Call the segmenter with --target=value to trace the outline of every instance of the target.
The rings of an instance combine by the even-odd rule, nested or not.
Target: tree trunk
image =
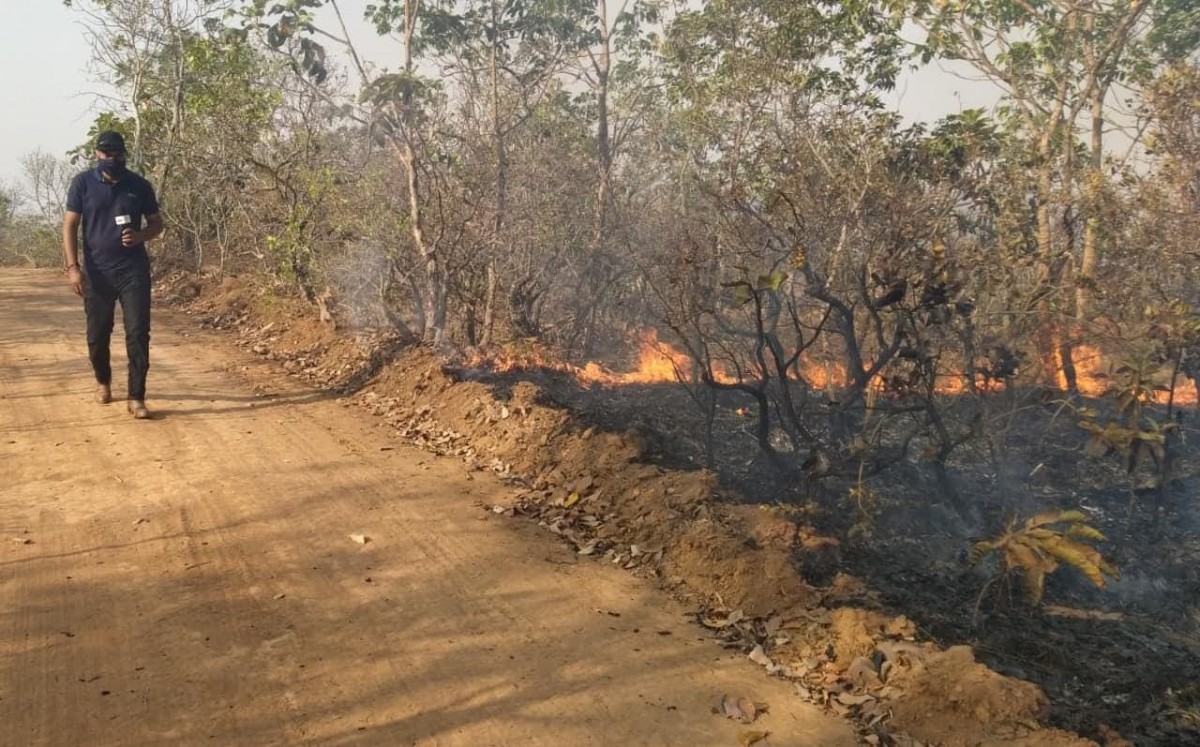
[[[1087,316],[1091,293],[1094,286],[1094,274],[1098,260],[1099,196],[1102,180],[1103,158],[1103,133],[1104,117],[1103,104],[1106,92],[1099,84],[1092,93],[1090,105],[1091,115],[1090,171],[1086,183],[1086,217],[1083,250],[1077,285],[1075,317],[1082,322]]]
[[[1078,204],[1075,198],[1075,129],[1068,123],[1063,129],[1062,158],[1062,206],[1063,226],[1065,235],[1062,252],[1055,258],[1053,278],[1056,287],[1063,288],[1070,282],[1074,265],[1073,261],[1076,249],[1076,237],[1071,222],[1078,213]],[[1054,326],[1058,327],[1058,360],[1066,390],[1073,394],[1078,393],[1077,374],[1073,359],[1073,352],[1078,331],[1076,324],[1065,321]],[[1068,320],[1069,296],[1062,299],[1058,315],[1061,320]]]
[[[1037,245],[1040,263],[1039,272],[1039,286],[1051,281],[1051,269],[1053,258],[1053,236],[1052,217],[1054,161],[1052,150],[1053,132],[1049,128],[1040,136],[1038,152],[1040,160],[1038,174]]]
[[[573,337],[577,340],[581,354],[586,358],[591,357],[595,341],[597,318],[601,298],[611,278],[604,255],[611,197],[612,150],[609,116],[609,90],[611,66],[611,30],[608,25],[607,0],[598,0],[597,10],[599,21],[600,49],[593,59],[593,68],[596,78],[593,88],[597,98],[596,147],[597,184],[592,229],[581,287],[587,290],[579,295],[581,309],[576,319]]]
[[[594,253],[602,249],[606,238],[606,226],[611,195],[611,179],[612,159],[608,104],[609,84],[611,68],[611,34],[608,25],[606,0],[598,0],[598,11],[600,22],[600,49],[595,62],[597,106],[596,148],[598,177],[597,198],[593,220],[593,232],[590,249]]]
[[[406,89],[401,99],[400,119],[403,131],[394,141],[406,178],[410,231],[414,246],[422,261],[425,272],[422,305],[423,326],[422,337],[425,341],[440,342],[445,336],[447,316],[447,295],[445,272],[435,247],[428,247],[423,230],[423,209],[420,192],[420,176],[413,144],[414,138],[413,95],[410,87]],[[405,22],[404,33],[404,69],[410,76],[415,70],[413,40],[421,0],[405,0],[404,7]]]
[[[486,287],[484,303],[483,326],[480,344],[489,345],[493,339],[497,298],[497,278],[496,261],[503,249],[503,236],[507,208],[508,158],[500,108],[501,104],[499,85],[500,71],[499,48],[497,42],[491,45],[490,76],[492,137],[495,155],[496,172],[493,221],[490,251],[486,267]],[[498,3],[493,0],[491,8],[494,38],[498,39],[499,10]]]
[[[1052,296],[1057,284],[1055,248],[1053,232],[1053,209],[1054,205],[1053,182],[1055,162],[1053,152],[1053,139],[1057,124],[1048,124],[1040,136],[1038,148],[1039,160],[1038,177],[1037,237],[1039,266],[1035,291],[1038,297],[1034,311],[1034,322],[1036,326],[1033,336],[1044,377],[1050,387],[1056,385],[1059,366],[1059,331],[1054,319]]]
[[[133,148],[130,154],[132,167],[140,173],[143,169],[142,161],[143,157],[142,128],[143,130],[140,99],[142,91],[142,82],[141,73],[137,72],[131,80],[131,92],[133,124],[134,128],[133,137]]]

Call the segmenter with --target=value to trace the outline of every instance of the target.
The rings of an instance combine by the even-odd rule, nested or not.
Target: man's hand
[[[129,228],[125,228],[122,232],[122,244],[126,247],[130,247],[143,242],[139,232],[137,232]]]
[[[75,294],[82,297],[84,292],[84,282],[82,273],[78,265],[68,268],[68,276],[69,284]]]

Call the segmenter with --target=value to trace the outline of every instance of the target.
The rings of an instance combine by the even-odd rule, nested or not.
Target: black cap
[[[124,153],[126,148],[124,139],[120,133],[113,131],[104,131],[97,136],[96,145],[96,150],[103,152],[119,152]]]

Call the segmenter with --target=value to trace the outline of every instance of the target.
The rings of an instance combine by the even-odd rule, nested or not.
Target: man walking
[[[96,167],[78,174],[69,186],[63,229],[63,244],[70,285],[84,300],[89,357],[97,381],[96,400],[103,405],[111,402],[110,342],[114,324],[115,304],[121,302],[128,362],[128,410],[137,420],[151,417],[145,403],[146,378],[149,367],[149,346],[151,283],[149,257],[144,243],[162,234],[163,224],[153,186],[145,179],[127,168],[125,141],[119,133],[108,131],[99,134],[95,147]],[[79,262],[78,239],[82,224],[84,269]]]

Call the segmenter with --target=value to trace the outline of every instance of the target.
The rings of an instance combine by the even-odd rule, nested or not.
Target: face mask
[[[112,158],[102,158],[97,160],[100,171],[110,177],[116,178],[124,175],[127,171],[126,163],[124,159]]]

